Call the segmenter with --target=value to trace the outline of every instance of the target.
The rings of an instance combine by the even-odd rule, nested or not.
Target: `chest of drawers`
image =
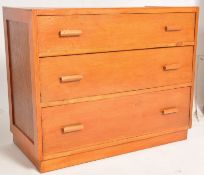
[[[10,127],[13,134],[14,141],[19,147],[31,160],[41,172],[44,172],[77,164],[163,144],[186,139],[188,130],[191,126],[192,101],[193,97],[197,29],[198,17],[198,8],[194,7],[156,7],[141,8],[95,9],[29,9],[3,8],[6,44],[10,110]]]

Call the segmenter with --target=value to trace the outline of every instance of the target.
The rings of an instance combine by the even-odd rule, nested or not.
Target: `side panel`
[[[29,139],[33,141],[34,139],[33,113],[32,95],[31,78],[30,61],[29,57],[30,53],[29,48],[29,37],[28,24],[21,22],[11,21],[7,21],[9,52],[9,58],[10,76],[11,92],[11,96],[13,104],[12,105],[12,110],[13,124],[23,132]]]
[[[11,8],[4,7],[3,10],[4,23],[5,41],[6,50],[7,68],[8,87],[9,103],[10,123],[10,127],[13,134],[13,138],[15,143],[31,160],[38,168],[38,166],[42,156],[42,149],[41,126],[41,118],[40,97],[39,78],[38,73],[39,63],[38,65],[39,60],[36,55],[37,54],[36,37],[37,33],[35,20],[36,18],[35,11],[27,9],[23,9]]]

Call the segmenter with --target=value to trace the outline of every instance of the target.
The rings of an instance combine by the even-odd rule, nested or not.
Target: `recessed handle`
[[[62,130],[64,134],[67,133],[79,131],[80,131],[85,127],[80,123],[75,123],[77,124],[72,124],[62,128]]]
[[[180,68],[180,64],[170,64],[168,65],[164,65],[163,68],[164,71],[176,70]]]
[[[72,30],[69,29],[65,30],[61,30],[59,33],[60,37],[76,37],[81,35],[82,33],[82,31],[80,30]]]
[[[72,82],[80,81],[83,77],[82,75],[72,75],[70,76],[62,76],[60,77],[60,81],[61,83]]]
[[[182,30],[180,26],[165,26],[165,31],[168,32],[174,32],[181,31]]]
[[[165,115],[174,114],[172,113],[177,113],[178,112],[178,108],[174,107],[170,108],[167,108],[162,110],[162,114]]]

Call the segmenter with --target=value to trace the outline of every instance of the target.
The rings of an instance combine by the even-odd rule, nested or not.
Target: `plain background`
[[[8,143],[12,143],[12,136],[9,130],[8,103],[7,85],[6,68],[6,64],[4,38],[3,23],[2,10],[1,6],[24,7],[77,7],[81,8],[90,7],[127,7],[150,6],[196,6],[194,5],[200,6],[199,34],[198,42],[197,61],[197,71],[195,101],[194,105],[199,117],[203,118],[204,94],[204,0],[0,0],[0,147],[2,144],[2,152],[0,149],[0,159],[3,154],[10,155],[14,156],[16,160],[22,163],[27,167],[33,168],[31,163],[27,162],[26,158],[21,158],[22,154],[14,149],[12,144],[6,146],[4,145]],[[129,172],[123,172],[120,168],[127,157],[124,157],[124,161],[120,161],[116,162],[111,166],[115,166],[115,170],[113,167],[111,174],[125,174]],[[105,167],[101,167],[101,172],[105,168],[109,169],[109,162],[111,159],[106,161]],[[144,174],[152,174],[150,169],[143,169]],[[138,157],[142,160],[144,159],[143,154],[137,153],[136,159]],[[69,171],[81,174],[79,169],[74,169],[74,168]],[[11,169],[10,167],[11,175],[14,171],[13,169],[15,165],[11,165]],[[162,149],[152,153],[156,155],[162,151]],[[179,170],[171,173],[175,174],[182,174]],[[182,150],[182,143],[178,143],[177,146]],[[145,160],[147,164],[153,160]],[[5,165],[0,165],[0,166],[10,166],[6,162]],[[22,174],[22,172],[17,172],[14,174]],[[150,150],[145,153],[148,157],[148,152],[152,151]],[[35,170],[30,174],[36,174]],[[174,161],[173,156],[172,158],[172,164]],[[13,162],[12,157],[9,161]],[[156,166],[153,170],[157,171]],[[92,171],[88,174],[94,174]],[[165,151],[163,148],[163,152],[165,155]],[[84,168],[88,170],[88,166]],[[61,171],[65,173],[65,169]],[[194,172],[189,172],[190,175]],[[128,164],[126,169],[128,171]],[[174,150],[174,147],[170,148]],[[84,165],[81,165],[83,169]],[[1,167],[0,168],[0,174],[1,172]],[[168,167],[171,168],[171,166]]]

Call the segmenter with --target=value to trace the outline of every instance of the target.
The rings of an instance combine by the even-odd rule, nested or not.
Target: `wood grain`
[[[138,7],[118,8],[31,8],[33,9],[29,8],[26,9],[35,11],[36,15],[41,16],[56,16],[75,15],[97,15],[101,14],[105,15],[118,14],[158,14],[158,13],[162,15],[166,13],[195,13],[198,11],[198,7],[193,6],[193,7],[166,7],[157,6],[159,7],[151,6],[146,6],[144,7]]]
[[[157,49],[142,50],[127,52],[121,52],[94,54],[72,56],[60,57],[51,57],[40,59],[41,89],[41,98],[42,102],[58,101],[82,97],[106,94],[128,91],[142,89],[164,86],[178,84],[188,83],[192,81],[192,65],[193,47],[189,46],[190,47],[181,47]],[[60,82],[61,77],[71,77],[74,75],[79,75],[84,78],[79,81],[63,83]],[[180,69],[175,69],[167,72],[162,69],[165,65],[167,69],[174,68],[166,65],[180,65]]]
[[[17,127],[13,126],[12,128],[13,132],[13,137],[14,135],[13,139],[14,143],[19,147],[26,156],[28,156],[29,159],[33,162],[35,166],[39,167],[39,162],[40,161],[36,160],[34,149],[35,151],[35,146],[33,142],[28,139],[27,136],[24,135],[21,130],[20,131]]]
[[[118,98],[120,97],[136,95],[141,94],[155,92],[167,90],[169,90],[181,88],[188,87],[192,87],[192,83],[184,83],[186,84],[182,84],[167,86],[158,87],[147,89],[138,90],[132,91],[122,92],[110,94],[100,95],[86,97],[76,98],[68,100],[58,101],[46,102],[42,102],[41,105],[42,108],[56,106],[72,104],[79,103],[87,102],[91,102],[108,99]]]
[[[40,109],[40,98],[39,86],[38,86],[40,82],[38,78],[38,60],[36,56],[36,40],[35,15],[32,11],[26,10],[25,9],[7,8],[3,7],[3,12],[4,22],[5,36],[5,40],[7,64],[7,70],[8,86],[10,118],[11,119],[10,126],[15,142],[16,143],[20,143],[20,148],[25,152],[24,150],[31,150],[32,155],[28,157],[34,162],[39,162],[42,158],[42,144],[40,122],[41,122]],[[30,122],[28,123],[34,122],[33,123],[30,129],[26,126],[26,122],[20,121],[29,132],[33,130],[32,139],[20,128],[16,129],[17,128],[14,122],[13,117],[13,103],[12,74],[11,61],[10,55],[14,54],[10,47],[10,31],[8,24],[10,23],[14,23],[13,36],[14,36],[11,45],[15,46],[18,54],[19,58],[14,55],[14,60],[18,63],[14,65],[15,73],[21,73],[22,75],[19,80],[16,79],[14,83],[18,85],[16,91],[18,98],[20,104],[24,103],[27,99],[29,103],[24,106],[17,106],[22,108],[22,116],[25,117],[25,121]],[[25,106],[30,105],[32,103],[32,110],[30,110],[30,113],[24,113],[23,109],[28,112],[31,107],[25,109]],[[32,140],[33,146],[30,144],[26,144],[28,139]],[[26,26],[26,30],[25,32],[20,28]],[[18,87],[23,86],[25,87],[22,89]],[[15,77],[19,77],[19,75],[15,75]],[[22,79],[24,76],[27,79]],[[25,93],[21,91],[26,90]],[[21,137],[18,136],[20,132]],[[23,95],[20,98],[19,95]],[[14,30],[16,28],[19,30]],[[26,41],[26,43],[21,42]],[[22,86],[21,81],[23,81]]]
[[[43,143],[44,156],[61,152],[67,151],[78,148],[101,143],[122,138],[142,135],[150,133],[155,133],[174,128],[187,127],[189,122],[190,88],[182,88],[184,89],[179,89],[146,94],[137,95],[129,97],[123,97],[116,99],[111,99],[95,102],[89,102],[70,105],[46,108],[42,109],[43,138],[44,138]],[[61,127],[72,124],[75,123],[80,123],[84,125],[84,129],[82,131],[65,134],[62,133]],[[168,116],[163,116],[162,110],[165,108],[169,108],[174,106],[178,109],[178,113],[170,114]]]
[[[153,133],[137,136],[130,137],[119,139],[114,140],[110,140],[110,141],[99,144],[94,145],[90,145],[86,147],[82,147],[75,149],[64,152],[60,152],[58,153],[45,156],[44,155],[44,160],[47,160],[54,159],[66,156],[70,156],[76,154],[78,154],[95,150],[102,149],[109,147],[113,147],[114,146],[123,144],[138,141],[143,140],[154,137],[159,137],[159,136],[168,134],[176,132],[184,131],[188,129],[188,127],[183,127],[179,128],[175,128],[168,130],[163,131],[155,133]]]
[[[38,33],[39,55],[40,57],[61,55],[85,53],[102,52],[124,50],[140,49],[158,47],[165,47],[165,45],[169,43],[188,42],[193,42],[195,38],[194,39],[195,13],[176,13],[168,14],[159,15],[161,14],[127,14],[109,15],[107,18],[107,15],[85,15],[63,16],[38,16]],[[59,32],[66,29],[77,29],[83,31],[83,34],[79,37],[75,37],[63,38],[59,37]],[[172,32],[166,32],[165,28],[167,24],[181,26],[182,31]]]
[[[11,97],[12,95],[13,106],[12,106],[14,125],[15,125],[27,136],[33,141],[34,137],[33,115],[33,109],[32,98],[30,94],[32,94],[31,83],[30,61],[29,58],[29,46],[28,25],[24,23],[10,21],[8,22],[7,23],[8,27],[8,31],[10,58],[10,77],[12,92]]]
[[[102,149],[96,149],[94,150],[68,156],[64,156],[54,159],[46,160],[41,162],[40,168],[39,168],[41,172],[45,172],[62,168],[75,165],[82,163],[89,162],[94,160],[101,159],[122,154],[139,150],[152,147],[177,141],[183,140],[187,138],[187,133],[185,129],[184,131],[174,132],[154,137],[150,137],[145,139],[142,139],[127,143],[123,144],[120,144]]]

